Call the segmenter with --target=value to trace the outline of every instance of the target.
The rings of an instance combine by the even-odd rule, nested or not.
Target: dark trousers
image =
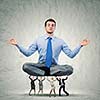
[[[73,72],[73,68],[69,65],[57,65],[51,64],[53,65],[49,68],[46,67],[44,63],[43,64],[39,63],[25,63],[23,66],[23,70],[30,75],[37,76],[60,76],[67,75],[68,76],[72,74]]]
[[[45,76],[49,76],[50,74],[50,68],[45,67],[41,67],[39,68],[45,72],[44,74]]]
[[[61,96],[61,91],[63,88],[63,92],[67,95],[68,95],[68,93],[65,89],[65,85],[61,85],[59,89],[59,96]]]

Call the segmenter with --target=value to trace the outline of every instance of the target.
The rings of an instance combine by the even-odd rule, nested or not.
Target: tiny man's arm
[[[47,76],[47,79],[50,83],[50,81]]]
[[[33,80],[35,81],[39,78],[37,77]]]
[[[44,79],[42,81],[46,80],[45,79],[45,76]]]
[[[56,76],[56,80],[58,80],[59,82],[59,80]]]
[[[67,77],[63,80],[67,80],[69,78]]]
[[[32,80],[30,75],[29,78],[31,80]]]

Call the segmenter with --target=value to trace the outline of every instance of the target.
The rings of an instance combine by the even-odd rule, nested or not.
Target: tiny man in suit
[[[69,77],[64,78],[60,79],[62,78],[57,78],[56,76],[56,78],[59,82],[60,87],[59,90],[59,96],[61,96],[61,92],[62,88],[63,90],[68,97],[69,93],[65,90],[65,80],[69,79],[67,78]]]
[[[35,79],[34,76],[29,76],[30,81],[31,80],[30,84],[31,82],[31,88],[29,92],[29,95],[31,95],[31,91],[34,90],[34,95],[36,93],[35,86],[35,81],[39,78],[36,77]]]

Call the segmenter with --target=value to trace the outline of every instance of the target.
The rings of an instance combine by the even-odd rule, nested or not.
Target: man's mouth
[[[54,32],[48,32],[48,34],[52,34]]]

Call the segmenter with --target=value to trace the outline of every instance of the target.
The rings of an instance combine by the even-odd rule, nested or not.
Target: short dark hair
[[[50,18],[46,20],[45,23],[45,28],[48,21],[50,21],[55,23],[56,26],[56,21],[54,19]]]

